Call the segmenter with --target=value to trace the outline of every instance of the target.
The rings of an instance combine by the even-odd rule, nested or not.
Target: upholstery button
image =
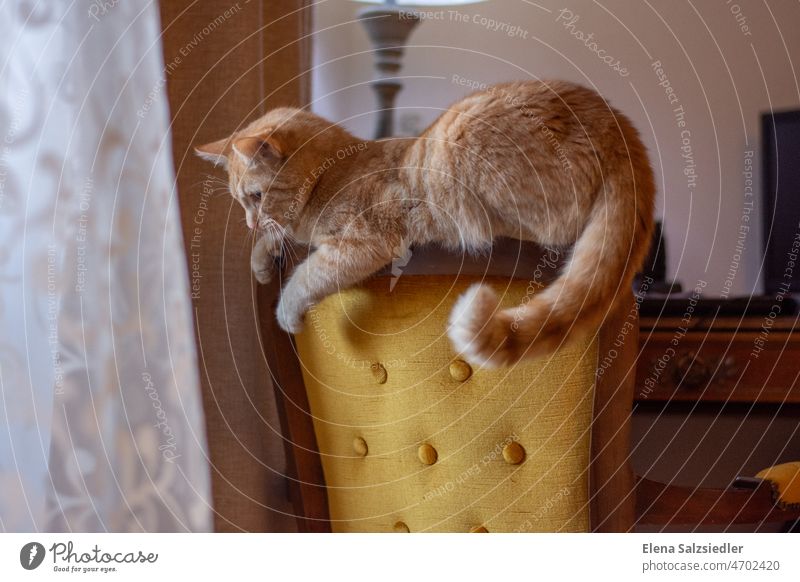
[[[365,440],[361,437],[357,437],[353,439],[353,448],[356,454],[363,457],[367,455],[368,451],[368,446]]]
[[[470,533],[488,533],[488,530],[483,526],[477,526],[470,529]]]
[[[388,376],[387,372],[385,368],[382,364],[378,363],[373,363],[371,366],[371,371],[374,378],[378,384],[385,384],[387,380]]]
[[[525,457],[525,449],[517,442],[515,441],[508,444],[504,447],[502,452],[504,460],[509,464],[516,465],[521,463]]]
[[[394,524],[393,529],[394,533],[408,533],[411,531],[410,530],[407,524],[402,521],[399,521]]]
[[[427,465],[433,465],[437,460],[438,454],[435,448],[427,443],[420,446],[418,450],[418,456],[421,462]]]
[[[463,382],[470,378],[472,374],[472,369],[468,363],[460,359],[456,359],[451,362],[449,367],[449,371],[452,378],[453,379],[458,382]]]

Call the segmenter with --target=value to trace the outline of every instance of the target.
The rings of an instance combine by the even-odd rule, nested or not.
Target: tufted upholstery
[[[445,334],[448,314],[456,299],[474,279],[427,275],[401,277],[392,290],[389,277],[381,277],[328,298],[306,315],[306,330],[295,337],[327,486],[332,531],[350,532],[491,531],[589,531],[588,473],[595,374],[598,357],[597,338],[560,350],[552,357],[506,370],[474,369],[456,358]],[[488,280],[504,297],[503,306],[519,304],[526,292],[528,280]]]

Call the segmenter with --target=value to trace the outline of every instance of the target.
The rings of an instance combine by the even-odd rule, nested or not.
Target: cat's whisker
[[[221,190],[228,192],[229,190],[229,185],[227,181],[215,176],[207,174],[204,178],[191,185],[192,189],[199,187],[202,187],[204,192],[215,193]]]
[[[294,243],[297,242],[290,236],[283,239],[281,243],[281,252],[287,257],[292,259],[292,262],[300,262],[302,259],[301,253],[295,245]]]
[[[253,243],[253,232],[249,229],[242,238],[242,243],[240,249],[240,254],[246,249],[244,248],[249,246],[252,251]]]
[[[221,188],[219,190],[215,190],[210,193],[213,198],[217,198],[230,195],[230,192],[227,187],[223,188],[225,189]]]
[[[281,253],[289,256],[292,258],[296,258],[296,252],[292,245],[284,238],[281,242]]]
[[[203,178],[197,182],[191,185],[196,186],[205,183],[215,183],[219,184],[226,183],[224,180],[218,177],[211,174],[203,174]]]

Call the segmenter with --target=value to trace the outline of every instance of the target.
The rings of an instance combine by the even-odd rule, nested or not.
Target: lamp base
[[[420,21],[420,17],[415,11],[391,5],[380,5],[359,10],[358,17],[367,31],[375,56],[375,74],[371,84],[377,96],[379,108],[379,117],[376,129],[375,139],[390,137],[394,132],[394,123],[393,108],[397,93],[401,90],[402,84],[396,77],[401,68],[405,44],[412,31]]]

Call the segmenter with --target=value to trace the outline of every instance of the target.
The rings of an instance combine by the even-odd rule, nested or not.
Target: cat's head
[[[319,159],[324,156],[325,142],[331,139],[330,132],[331,124],[316,115],[295,108],[280,108],[271,111],[242,130],[220,140],[194,148],[196,153],[201,157],[225,168],[228,173],[230,193],[244,209],[248,228],[264,230],[274,223],[283,231],[291,227],[307,202],[321,174]]]

